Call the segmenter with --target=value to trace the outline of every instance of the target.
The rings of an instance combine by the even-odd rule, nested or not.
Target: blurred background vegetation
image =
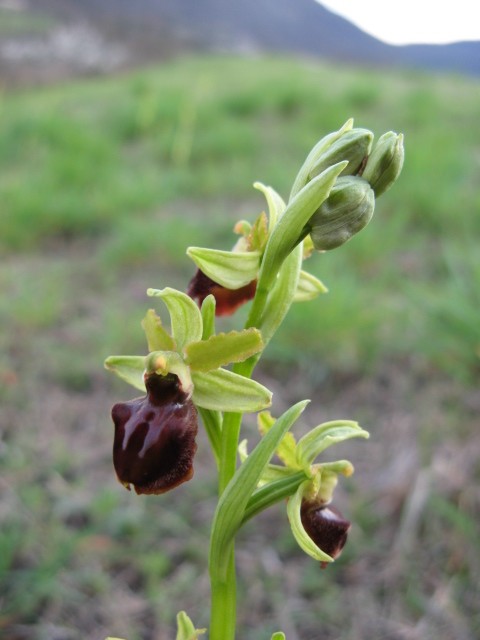
[[[278,414],[290,402],[310,396],[314,401],[304,420],[310,427],[327,418],[355,418],[373,434],[370,443],[346,443],[334,452],[355,462],[357,474],[340,487],[338,505],[355,524],[343,558],[323,572],[295,547],[282,505],[246,528],[239,541],[241,639],[260,640],[281,626],[290,640],[409,639],[473,640],[480,633],[479,590],[480,437],[478,380],[480,351],[479,173],[480,165],[480,93],[477,79],[409,71],[370,70],[308,59],[268,56],[254,58],[206,55],[176,57],[157,65],[107,77],[5,91],[1,96],[0,157],[0,404],[0,637],[9,640],[102,640],[107,635],[146,640],[172,639],[175,613],[185,607],[198,627],[208,624],[208,586],[206,558],[215,487],[206,440],[201,434],[195,479],[172,494],[152,499],[128,494],[116,483],[111,466],[110,404],[133,394],[101,369],[103,358],[113,353],[141,353],[146,349],[139,322],[152,302],[145,297],[147,287],[174,286],[184,290],[194,270],[184,253],[189,244],[230,249],[236,219],[254,219],[266,205],[251,185],[256,179],[271,185],[285,196],[305,155],[315,141],[353,115],[356,125],[372,129],[377,136],[391,128],[406,135],[406,163],[399,183],[379,201],[373,222],[349,243],[336,251],[312,257],[307,265],[331,290],[312,304],[297,304],[266,355],[259,377],[275,391],[274,412]],[[240,325],[239,317],[219,323],[224,328]]]

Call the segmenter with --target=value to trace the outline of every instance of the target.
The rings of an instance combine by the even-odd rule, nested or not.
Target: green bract
[[[352,129],[354,120],[351,117],[340,129],[325,136],[314,146],[308,155],[297,175],[294,181],[290,194],[290,200],[294,198],[299,191],[306,185],[310,178],[310,174],[313,168],[334,142]]]
[[[236,472],[220,498],[216,511],[212,528],[212,534],[210,550],[210,569],[225,576],[227,571],[226,561],[229,556],[228,549],[235,534],[241,525],[248,502],[258,483],[264,470],[282,438],[298,418],[305,408],[308,401],[303,401],[293,406],[282,415],[263,438],[252,453]]]

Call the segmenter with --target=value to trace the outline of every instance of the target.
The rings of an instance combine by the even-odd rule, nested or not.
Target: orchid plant
[[[234,640],[236,631],[236,597],[235,536],[244,523],[278,502],[284,502],[292,533],[302,550],[325,567],[339,557],[351,525],[331,503],[339,476],[349,476],[354,472],[350,461],[321,462],[321,454],[326,448],[351,438],[368,438],[368,433],[354,421],[341,419],[318,425],[297,441],[292,431],[309,401],[298,402],[276,419],[268,410],[272,402],[272,393],[251,377],[262,354],[294,302],[309,301],[327,291],[322,282],[302,268],[304,260],[315,251],[333,250],[348,241],[371,221],[376,199],[396,181],[403,165],[403,136],[388,131],[374,144],[372,131],[354,127],[351,119],[343,127],[321,139],[311,150],[295,179],[287,202],[272,188],[256,182],[254,186],[265,195],[268,213],[262,212],[253,223],[241,220],[233,228],[239,237],[231,252],[191,246],[186,252],[198,268],[185,293],[171,288],[149,289],[146,293],[165,305],[170,317],[170,327],[165,327],[155,309],[148,310],[142,324],[146,336],[148,353],[137,356],[110,356],[104,365],[145,395],[116,405],[111,409],[114,426],[113,462],[119,482],[141,494],[161,494],[192,478],[199,418],[207,434],[218,473],[218,501],[211,529],[209,568],[211,584],[211,612],[208,633],[209,640]],[[232,314],[240,305],[252,301],[245,328],[227,333],[216,333],[215,316]],[[243,414],[257,411],[260,440],[250,452],[246,440],[240,441]],[[177,615],[177,640],[193,640],[207,631],[197,629],[184,611]],[[286,638],[280,630],[271,640]]]

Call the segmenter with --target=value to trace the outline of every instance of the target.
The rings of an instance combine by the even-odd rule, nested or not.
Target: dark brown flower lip
[[[193,460],[197,447],[195,440],[198,429],[198,421],[196,408],[188,396],[181,390],[176,376],[161,376],[154,374],[146,377],[147,396],[117,404],[112,408],[112,417],[115,427],[113,451],[113,461],[118,480],[129,490],[132,484],[137,494],[161,494],[191,479],[193,472]]]
[[[351,523],[345,519],[339,510],[332,506],[319,505],[304,500],[301,507],[301,520],[307,534],[320,549],[335,559],[339,557],[346,543],[349,531],[351,527]],[[321,565],[325,566],[326,562]]]
[[[204,299],[210,294],[214,295],[216,302],[216,316],[222,316],[231,315],[241,306],[253,298],[256,290],[257,281],[254,280],[244,286],[237,289],[230,289],[217,283],[199,269],[198,269],[190,282],[187,290],[187,294],[196,301],[200,307]]]

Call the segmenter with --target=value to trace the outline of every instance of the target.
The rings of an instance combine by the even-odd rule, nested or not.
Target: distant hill
[[[345,19],[331,12],[314,0],[8,0],[17,3],[23,10],[52,16],[61,24],[87,23],[112,42],[120,43],[128,48],[130,60],[160,57],[179,48],[185,49],[249,53],[266,52],[294,53],[349,63],[379,66],[400,66],[421,69],[480,75],[480,41],[440,45],[391,46],[372,37]]]

